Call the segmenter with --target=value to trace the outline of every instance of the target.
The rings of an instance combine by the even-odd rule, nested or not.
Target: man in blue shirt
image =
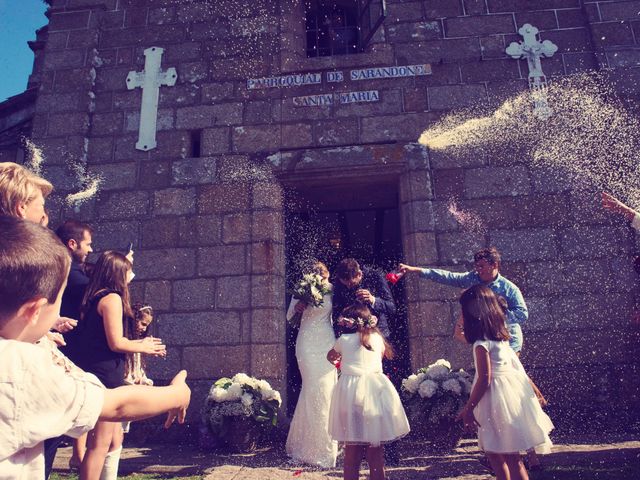
[[[500,275],[499,270],[501,259],[500,255],[495,247],[480,250],[474,254],[475,270],[463,273],[451,272],[446,270],[416,267],[400,264],[399,273],[419,273],[424,278],[443,284],[465,289],[478,284],[483,284],[490,288],[495,294],[504,298],[507,303],[507,327],[511,336],[510,343],[511,348],[517,353],[521,351],[523,340],[521,325],[528,319],[528,310],[520,289],[511,281]]]

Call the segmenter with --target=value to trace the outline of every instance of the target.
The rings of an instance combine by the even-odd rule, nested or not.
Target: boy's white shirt
[[[53,363],[50,349],[23,342],[0,338],[0,433],[0,480],[11,479],[39,479],[44,477],[43,441],[64,434],[76,437],[93,428],[99,417],[104,403],[104,388],[95,376],[76,369],[67,372],[64,366]]]

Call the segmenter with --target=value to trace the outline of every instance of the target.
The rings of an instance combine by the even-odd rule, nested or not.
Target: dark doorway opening
[[[390,184],[343,185],[330,187],[307,185],[303,187],[288,188],[286,192],[286,248],[287,290],[290,291],[295,282],[300,278],[302,265],[315,258],[324,262],[331,272],[342,259],[352,257],[364,264],[385,272],[392,271],[403,258],[398,201],[397,181]],[[408,371],[409,359],[405,293],[402,282],[390,287],[399,310],[392,324],[394,346],[398,353],[395,365],[399,377]],[[301,378],[295,355],[295,344],[298,331],[287,324],[287,414],[293,415],[301,387]]]

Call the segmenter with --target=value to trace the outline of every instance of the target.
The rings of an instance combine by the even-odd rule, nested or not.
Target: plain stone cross
[[[150,47],[144,51],[145,59],[145,67],[142,72],[130,71],[126,80],[128,89],[131,90],[138,87],[142,87],[142,103],[140,115],[139,132],[138,142],[136,144],[136,149],[140,150],[147,151],[156,147],[156,136],[157,114],[159,95],[159,89],[161,85],[174,86],[177,80],[177,73],[175,68],[170,68],[165,71],[161,71],[161,60],[164,49],[159,47]]]
[[[546,90],[547,84],[546,77],[542,70],[541,57],[552,57],[559,48],[549,40],[540,42],[537,37],[539,30],[535,27],[529,24],[524,24],[518,31],[524,40],[521,42],[512,42],[506,50],[506,53],[514,59],[526,58],[529,70],[529,86],[532,92],[534,100],[534,111],[540,118],[545,118],[551,115],[552,111],[549,107],[546,96]]]

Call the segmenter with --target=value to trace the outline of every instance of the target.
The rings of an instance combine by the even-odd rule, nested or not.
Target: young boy
[[[127,386],[111,390],[105,389],[94,376],[74,369],[70,371],[52,361],[50,352],[33,344],[47,332],[58,318],[61,300],[70,266],[70,258],[66,249],[52,232],[34,223],[8,216],[0,216],[0,329],[0,417],[0,479],[38,479],[44,477],[43,440],[63,434],[77,436],[91,429],[98,420],[122,421],[143,419],[168,411],[165,427],[170,426],[176,418],[182,424],[191,393],[185,382],[187,372],[181,371],[167,387]]]

